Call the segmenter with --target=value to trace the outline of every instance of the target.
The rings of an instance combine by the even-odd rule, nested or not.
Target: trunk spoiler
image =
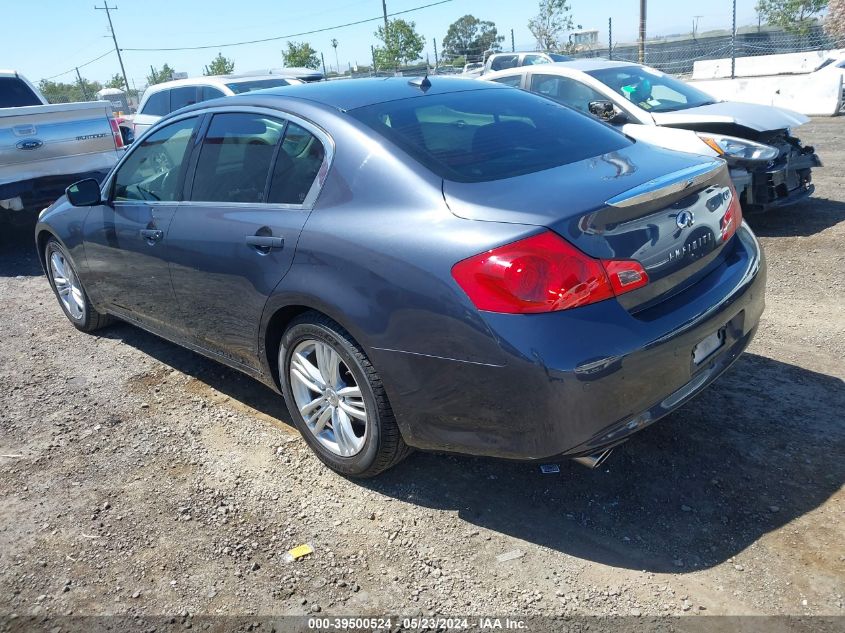
[[[720,172],[727,169],[726,164],[720,160],[692,166],[648,181],[616,196],[606,201],[606,205],[622,209],[634,206],[647,204],[662,200],[669,197],[681,197],[688,190],[706,183],[714,178]]]

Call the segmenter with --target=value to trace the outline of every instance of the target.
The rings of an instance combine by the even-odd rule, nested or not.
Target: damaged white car
[[[795,128],[809,121],[805,115],[776,107],[736,102],[721,102],[690,84],[643,65],[598,59],[576,61],[515,68],[483,75],[483,80],[495,81],[541,94],[576,109],[594,115],[619,128],[627,135],[647,143],[685,152],[721,157],[727,161],[744,209],[748,212],[758,212],[794,203],[811,195],[814,191],[811,170],[822,165],[812,146],[805,146],[792,134]]]

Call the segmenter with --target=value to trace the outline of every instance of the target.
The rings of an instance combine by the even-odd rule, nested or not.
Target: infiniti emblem
[[[693,226],[695,221],[694,214],[690,211],[681,211],[676,217],[676,224],[679,229],[684,229]]]

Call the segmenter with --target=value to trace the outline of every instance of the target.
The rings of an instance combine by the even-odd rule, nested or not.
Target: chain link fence
[[[691,75],[695,61],[779,54],[831,50],[845,47],[845,38],[835,38],[827,34],[821,26],[815,25],[805,34],[790,33],[766,27],[738,32],[734,41],[731,35],[722,33],[695,37],[647,40],[645,46],[645,64],[670,74],[681,75]],[[574,57],[579,58],[601,57],[613,60],[639,62],[639,48],[637,43],[627,44],[614,44],[611,48],[599,46],[589,50],[569,54]]]

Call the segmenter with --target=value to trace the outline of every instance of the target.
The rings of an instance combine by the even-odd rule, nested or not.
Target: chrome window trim
[[[328,176],[334,159],[335,147],[333,139],[325,130],[309,120],[287,110],[255,106],[220,105],[194,110],[168,119],[163,125],[159,126],[160,121],[148,128],[130,147],[104,182],[100,192],[107,200],[116,174],[135,148],[139,147],[146,137],[159,128],[193,117],[200,118],[204,115],[228,113],[251,113],[280,118],[298,125],[313,135],[324,145],[324,160],[306,197],[301,204],[277,203],[266,202],[262,203],[236,203],[189,201],[110,201],[122,204],[142,204],[146,206],[185,205],[193,206],[215,204],[220,206],[241,205],[252,207],[298,210],[312,210]]]

